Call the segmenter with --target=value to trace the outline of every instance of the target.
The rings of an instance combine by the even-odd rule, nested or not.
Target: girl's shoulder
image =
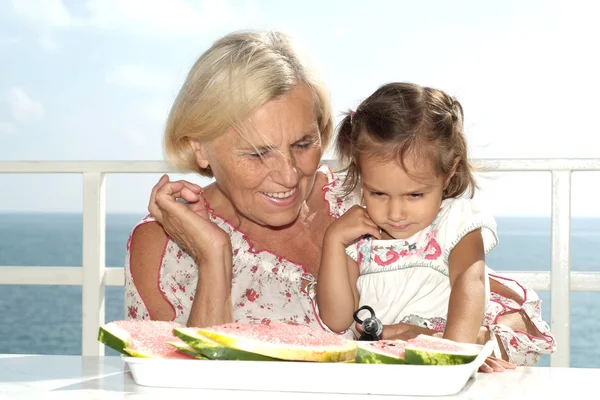
[[[463,237],[475,230],[480,229],[484,243],[484,247],[486,254],[490,251],[498,244],[497,227],[496,221],[492,214],[484,208],[474,199],[461,197],[448,199],[443,200],[441,208],[435,222],[444,236],[444,256],[447,262],[450,253]]]

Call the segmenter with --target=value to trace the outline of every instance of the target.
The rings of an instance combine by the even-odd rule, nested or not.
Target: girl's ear
[[[456,173],[459,165],[461,161],[461,157],[457,156],[454,160],[453,166],[447,175],[444,186],[445,191],[448,187],[452,179]]]
[[[209,167],[209,161],[207,156],[206,145],[205,143],[199,140],[194,138],[189,139],[189,145],[191,146],[197,162],[200,168],[205,169]]]

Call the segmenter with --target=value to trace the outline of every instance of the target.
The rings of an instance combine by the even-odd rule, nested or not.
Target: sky
[[[595,22],[599,7],[592,1],[511,1],[495,2],[467,1],[340,1],[110,0],[0,0],[0,161],[35,160],[163,160],[162,135],[166,116],[190,66],[222,34],[241,29],[280,29],[290,34],[307,50],[323,74],[331,92],[337,122],[342,111],[355,107],[380,85],[392,81],[409,81],[446,90],[461,102],[465,111],[465,129],[472,158],[599,158],[600,131],[597,122],[600,103],[600,63],[597,53],[600,25]],[[0,174],[0,211],[81,211],[82,198],[81,175]],[[550,173],[495,173],[481,177],[478,199],[496,215],[550,215]],[[107,179],[107,212],[145,213],[152,185],[160,178],[158,174],[109,175]],[[573,173],[572,215],[577,216],[600,216],[595,194],[600,181],[600,172]],[[207,181],[187,175],[187,179],[203,184]]]

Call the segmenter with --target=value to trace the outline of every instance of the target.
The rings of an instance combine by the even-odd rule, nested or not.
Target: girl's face
[[[399,163],[394,160],[385,163],[375,157],[360,156],[358,161],[362,182],[363,196],[367,211],[372,220],[382,229],[383,238],[390,239],[406,239],[417,233],[431,224],[438,213],[442,202],[443,192],[447,186],[450,179],[437,172],[430,163],[422,162],[417,162],[411,157],[407,157],[404,161],[408,172],[403,169]]]

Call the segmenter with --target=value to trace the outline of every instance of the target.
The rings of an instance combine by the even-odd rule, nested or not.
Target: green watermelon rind
[[[246,338],[233,334],[219,332],[209,329],[198,329],[199,334],[220,344],[226,347],[262,355],[279,360],[296,361],[325,362],[335,363],[355,360],[358,347],[355,341],[349,340],[343,340],[341,345],[337,346],[328,346],[324,348],[306,347],[293,346],[282,344],[276,344],[268,342]]]
[[[188,344],[183,342],[171,341],[169,341],[165,342],[179,351],[185,354],[200,360],[208,360],[208,358],[199,352]]]
[[[98,341],[118,352],[128,356],[132,354],[125,349],[129,346],[129,342],[131,338],[130,334],[125,330],[121,328],[114,322],[110,322],[101,326],[98,333]]]
[[[211,360],[226,360],[249,361],[282,361],[275,358],[229,347],[214,341],[200,333],[198,329],[194,328],[175,328],[173,331],[174,335],[178,337],[199,353]]]
[[[463,352],[459,352],[440,350],[433,350],[411,345],[410,344],[405,347],[405,360],[407,364],[418,365],[460,365],[467,364],[475,360],[479,353],[478,352],[472,353],[467,351]]]
[[[356,363],[369,364],[406,364],[405,358],[404,359],[390,355],[376,348],[374,348],[368,345],[368,342],[358,342],[358,349],[356,357]]]

